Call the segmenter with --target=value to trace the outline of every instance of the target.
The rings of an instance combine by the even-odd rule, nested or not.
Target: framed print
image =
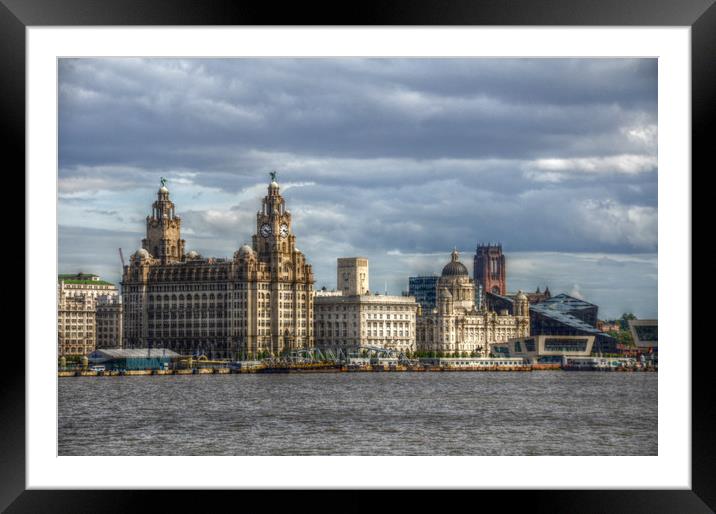
[[[3,113],[11,131],[7,146],[26,176],[26,344],[24,362],[4,373],[2,497],[9,512],[50,511],[63,502],[81,510],[129,508],[138,501],[167,499],[123,489],[353,489],[468,489],[480,499],[519,490],[518,502],[552,511],[710,511],[716,504],[708,359],[693,337],[691,273],[691,170],[709,161],[706,136],[714,118],[716,9],[707,1],[585,5],[514,2],[486,7],[478,3],[367,5],[349,18],[330,11],[266,13],[254,5],[118,2],[101,8],[90,2],[2,2]],[[666,344],[658,370],[658,324]]]

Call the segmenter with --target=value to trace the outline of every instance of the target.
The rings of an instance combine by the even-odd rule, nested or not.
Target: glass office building
[[[436,275],[432,276],[425,276],[409,277],[409,290],[408,294],[415,297],[418,304],[420,304],[423,309],[431,309],[436,308],[437,303],[437,287],[439,276]]]

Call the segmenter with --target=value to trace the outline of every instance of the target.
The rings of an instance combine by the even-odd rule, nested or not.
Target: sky
[[[316,287],[336,288],[336,258],[361,255],[369,258],[371,290],[397,294],[407,289],[409,275],[440,273],[454,246],[472,274],[472,260],[477,242],[501,242],[507,259],[508,291],[544,289],[570,294],[600,305],[600,318],[609,319],[631,311],[641,318],[657,317],[657,59],[360,59],[356,58],[288,59],[79,59],[59,60],[58,273],[88,272],[118,283],[121,275],[120,247],[126,258],[140,246],[161,176],[165,178],[181,222],[186,248],[206,256],[227,257],[251,239],[271,170],[276,170],[300,249],[314,268]]]

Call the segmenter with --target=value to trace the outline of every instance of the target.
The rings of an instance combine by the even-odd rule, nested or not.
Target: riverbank
[[[354,367],[344,366],[302,367],[298,366],[288,367],[257,367],[245,369],[227,368],[204,368],[165,370],[108,370],[102,371],[80,370],[58,370],[58,377],[105,377],[128,376],[144,376],[157,375],[161,376],[184,375],[266,374],[275,373],[345,373],[378,372],[388,373],[393,372],[426,372],[430,373],[439,372],[510,372],[565,371],[622,372],[659,372],[654,368],[564,368],[557,366],[531,365],[506,367],[500,366],[463,367],[455,366],[418,366],[414,367],[402,366],[368,366]]]

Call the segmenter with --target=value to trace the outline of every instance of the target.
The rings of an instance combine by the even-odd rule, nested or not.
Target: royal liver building
[[[184,252],[185,243],[180,234],[181,220],[177,215],[164,180],[146,222],[146,237],[123,270],[122,287],[124,306],[124,347],[168,348],[182,354],[202,354],[212,358],[239,358],[265,353],[277,355],[286,349],[313,347],[313,272],[305,257],[296,247],[289,213],[273,172],[272,179],[257,218],[256,233],[252,239],[252,246],[244,245],[234,253],[233,259],[204,258],[195,251]]]

